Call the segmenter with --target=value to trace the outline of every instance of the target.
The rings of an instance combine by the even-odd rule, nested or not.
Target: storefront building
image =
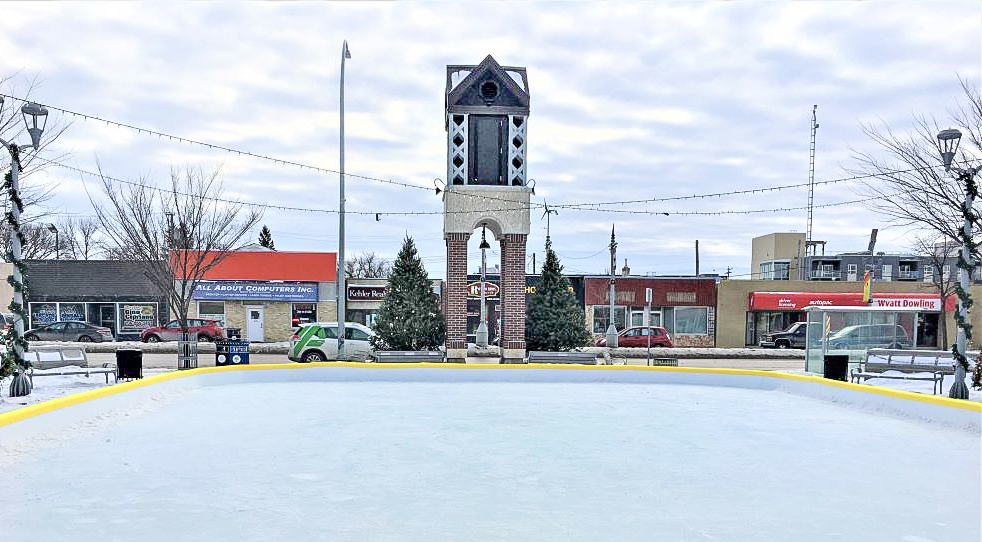
[[[25,263],[28,267],[28,327],[35,327],[57,321],[84,321],[90,324],[110,328],[117,340],[139,340],[142,331],[168,321],[168,301],[160,294],[159,290],[147,277],[144,263],[100,260],[30,260]]]
[[[723,347],[757,346],[765,335],[785,330],[793,323],[805,320],[805,308],[813,306],[826,307],[851,307],[866,306],[862,299],[862,283],[854,282],[785,281],[761,280],[725,280],[719,284],[718,305],[720,322],[717,328],[717,345]],[[874,286],[872,307],[917,309],[910,333],[916,347],[935,348],[940,346],[939,337],[942,313],[946,314],[948,342],[954,335],[954,324],[950,314],[955,302],[954,296],[949,298],[944,312],[940,297],[928,283],[878,282]]]
[[[715,345],[716,307],[716,277],[631,277],[617,276],[615,284],[614,320],[617,329],[622,330],[627,327],[643,325],[647,288],[652,290],[650,325],[664,327],[671,335],[674,346],[711,347]],[[596,338],[602,336],[609,325],[609,276],[584,276],[584,297],[587,325]]]
[[[346,284],[347,300],[345,305],[346,317],[346,322],[355,322],[371,327],[386,296],[388,278],[348,278]],[[437,296],[441,296],[443,281],[435,278],[431,283],[432,290]],[[337,316],[332,315],[321,320],[335,321]]]
[[[336,319],[336,253],[263,251],[247,250],[230,253],[206,272],[194,291],[190,317],[218,320],[228,330],[238,330],[242,338],[255,342],[287,341],[291,337],[296,326],[305,323]],[[180,288],[180,280],[175,287]]]

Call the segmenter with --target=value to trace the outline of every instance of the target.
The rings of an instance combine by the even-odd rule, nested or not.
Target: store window
[[[631,314],[630,323],[632,327],[643,326],[644,324],[644,310],[634,310]],[[660,309],[653,308],[650,313],[649,324],[651,326],[662,326],[662,315]]]
[[[316,303],[292,303],[291,321],[293,326],[298,326],[303,324],[312,323],[317,321],[317,307]]]
[[[59,319],[63,321],[85,321],[86,318],[85,303],[59,303]]]
[[[31,327],[36,327],[54,322],[57,320],[57,305],[54,303],[30,303],[30,315]]]
[[[605,333],[610,324],[609,315],[609,306],[593,306],[593,332],[600,334]],[[615,325],[618,330],[626,329],[627,308],[622,306],[614,306]]]
[[[225,303],[221,301],[198,301],[198,316],[203,319],[216,320],[218,321],[220,326],[225,327]]]
[[[704,335],[708,334],[708,308],[704,307],[675,307],[675,333],[681,335]]]

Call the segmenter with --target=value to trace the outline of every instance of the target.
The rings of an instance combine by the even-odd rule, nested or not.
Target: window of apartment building
[[[317,307],[316,303],[293,303],[291,311],[291,322],[292,326],[296,326],[317,321]]]
[[[943,280],[947,280],[950,276],[950,265],[944,265],[943,268]]]
[[[771,261],[759,264],[759,270],[760,278],[766,280],[789,280],[790,276],[790,261]]]
[[[858,271],[858,267],[857,264],[847,264],[847,274],[852,275],[856,275]]]
[[[708,307],[676,307],[674,313],[675,328],[674,333],[678,335],[704,335],[708,333]]]
[[[223,328],[225,325],[225,303],[222,301],[198,301],[198,316],[203,319],[217,320]]]
[[[609,306],[593,306],[593,332],[601,334],[605,333],[610,324],[609,317]],[[615,306],[614,311],[616,328],[620,330],[624,329],[627,317],[627,307],[621,306]]]

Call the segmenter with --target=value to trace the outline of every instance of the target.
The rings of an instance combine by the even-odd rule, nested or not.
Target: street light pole
[[[27,103],[20,109],[31,138],[31,144],[19,146],[15,143],[6,141],[0,138],[0,143],[9,153],[11,158],[10,184],[9,188],[10,200],[12,274],[10,278],[14,289],[11,306],[14,314],[14,333],[8,344],[12,343],[17,373],[11,383],[9,396],[25,396],[31,393],[31,384],[24,372],[26,365],[24,359],[23,337],[25,329],[25,302],[23,293],[25,289],[24,278],[20,268],[23,264],[21,234],[19,227],[22,202],[19,197],[20,150],[38,149],[48,113],[47,109],[35,103]],[[0,95],[0,109],[3,104],[4,98]]]
[[[953,167],[952,163],[962,134],[958,129],[948,129],[940,132],[937,137],[938,144],[946,171],[954,172],[964,184],[965,199],[962,211],[964,218],[963,227],[961,232],[962,246],[958,260],[959,278],[956,290],[958,301],[956,317],[958,324],[956,344],[953,355],[956,360],[954,382],[949,391],[949,397],[959,399],[968,399],[969,393],[965,380],[969,364],[967,354],[967,341],[970,337],[968,330],[968,309],[971,304],[969,293],[970,271],[973,267],[970,247],[972,243],[972,216],[974,200],[978,193],[974,178],[982,166],[965,168]]]
[[[480,245],[481,255],[481,275],[480,298],[480,319],[476,334],[475,343],[478,348],[487,348],[488,344],[488,333],[486,303],[486,250],[491,246],[487,243],[485,234],[486,226],[482,224],[482,240]]]
[[[59,231],[57,227],[52,223],[47,226],[49,231],[55,234],[56,238],[56,260],[60,260],[60,246]]]
[[[338,349],[338,360],[345,360],[345,302],[346,298],[344,270],[345,262],[344,250],[345,240],[345,190],[344,155],[344,84],[345,60],[351,58],[346,39],[343,43],[340,74],[340,164],[339,173],[340,183],[339,206],[339,242],[336,283],[337,297],[336,305],[337,309],[338,333],[337,341]]]
[[[615,283],[616,261],[616,243],[614,229],[612,225],[612,233],[609,247],[611,259],[610,270],[609,295],[609,325],[606,331],[606,346],[609,348],[618,348],[618,338],[617,329],[615,323],[614,307],[615,301]]]

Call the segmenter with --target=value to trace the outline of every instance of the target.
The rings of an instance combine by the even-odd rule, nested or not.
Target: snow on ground
[[[882,387],[932,395],[932,387],[936,384],[932,381],[920,381],[880,378],[873,378],[865,381],[865,384]],[[969,388],[969,400],[978,402],[982,402],[982,391],[974,390],[971,385],[972,378],[970,374],[966,376],[966,384]],[[939,396],[947,397],[948,392],[954,381],[954,375],[945,375]],[[931,376],[931,373],[904,373],[897,371],[886,371],[882,374],[888,374],[911,376]]]
[[[57,369],[35,371],[34,386],[31,394],[25,397],[9,397],[10,378],[0,381],[0,413],[12,410],[52,399],[100,388],[113,384],[113,379],[110,374],[108,385],[103,374],[94,374],[89,376],[77,375],[37,376],[46,372],[62,372],[72,369],[78,369],[78,367],[66,367]],[[145,370],[143,375],[146,377],[161,373],[168,370]]]
[[[980,438],[975,433],[780,392],[710,386],[542,383],[311,382],[226,385],[202,388],[139,416],[89,425],[25,454],[8,454],[0,473],[0,497],[6,540],[227,540],[523,540],[824,541],[832,540],[977,542],[980,538]]]

